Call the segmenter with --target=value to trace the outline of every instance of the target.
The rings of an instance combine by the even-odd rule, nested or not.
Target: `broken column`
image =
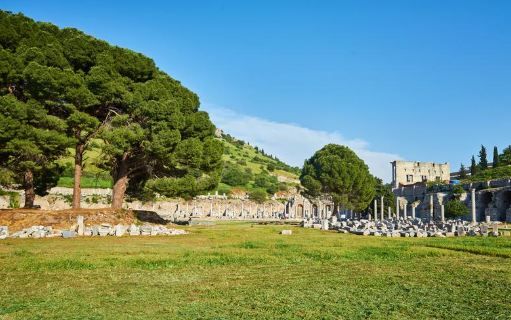
[[[374,219],[377,220],[378,220],[378,216],[377,212],[378,214],[377,208],[378,204],[377,206],[377,201],[375,198],[374,203]]]
[[[434,201],[432,193],[430,196],[430,221],[434,220]]]
[[[84,234],[84,217],[80,215],[78,216],[77,217],[77,233],[79,236],[83,236]]]
[[[381,196],[381,219],[383,222],[384,218],[384,196]]]
[[[472,223],[475,224],[476,222],[476,204],[475,193],[475,189],[471,189],[471,206],[472,212],[471,210],[472,216]]]
[[[445,221],[445,208],[444,204],[441,204],[441,222],[444,223]]]
[[[399,198],[396,197],[396,219],[399,219],[399,215],[400,207],[399,209],[400,203]]]

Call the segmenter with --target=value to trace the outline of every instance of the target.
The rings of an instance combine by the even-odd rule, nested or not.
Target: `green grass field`
[[[214,226],[197,226],[188,228],[190,235],[173,237],[145,237],[7,240],[0,241],[0,319],[122,319],[127,318],[150,319],[229,319],[234,318],[261,319],[509,319],[511,315],[511,238],[479,238],[419,239],[362,237],[293,227],[294,235],[288,236],[278,235],[279,230],[292,227],[255,225],[247,223],[227,223]]]

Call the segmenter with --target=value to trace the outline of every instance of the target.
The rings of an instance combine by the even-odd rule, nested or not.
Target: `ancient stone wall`
[[[449,182],[450,178],[450,165],[447,163],[442,164],[438,163],[403,161],[394,161],[392,164],[392,176],[393,180],[392,184],[395,189],[401,186],[414,185],[412,184],[434,181]]]
[[[466,220],[485,221],[504,221],[511,222],[511,179],[499,179],[484,182],[472,183],[461,185],[464,191],[460,199],[469,209],[469,214],[462,218]],[[446,203],[449,198],[450,192],[454,186],[442,186],[443,190],[435,192],[429,192],[425,186],[407,186],[394,189],[394,193],[397,199],[396,202],[399,206],[399,211],[403,216],[406,209],[409,215],[411,210],[415,210],[416,217],[430,219],[439,219]],[[474,199],[474,210],[472,210],[472,199]]]

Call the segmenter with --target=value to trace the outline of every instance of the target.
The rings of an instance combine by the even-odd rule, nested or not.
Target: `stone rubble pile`
[[[134,224],[128,225],[117,224],[113,226],[107,223],[104,223],[90,227],[86,227],[83,222],[83,217],[79,216],[76,223],[68,230],[53,229],[51,226],[34,226],[9,234],[8,226],[0,226],[0,240],[8,238],[48,238],[57,237],[70,238],[78,236],[87,236],[85,237],[98,236],[102,237],[109,236],[115,236],[119,237],[128,235],[131,236],[154,236],[165,235],[169,236],[174,235],[180,235],[187,234],[187,232],[183,230],[171,228],[168,228],[162,225],[146,225],[138,226]]]
[[[337,221],[334,216],[332,220],[323,220],[319,221],[307,220],[302,220],[302,226],[308,228],[313,228],[325,230],[336,230],[341,233],[349,233],[357,235],[370,236],[397,237],[443,237],[466,236],[500,236],[504,234],[498,230],[498,224],[487,224],[485,223],[473,224],[469,222],[460,220],[450,220],[443,222],[436,222],[424,221],[420,219],[390,219],[381,221],[357,220],[347,220]]]

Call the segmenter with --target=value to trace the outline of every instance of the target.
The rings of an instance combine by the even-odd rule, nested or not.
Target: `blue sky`
[[[471,155],[476,154],[481,144],[502,148],[511,143],[511,1],[362,1],[116,1],[17,1],[1,2],[0,8],[25,14],[37,20],[48,21],[63,27],[72,26],[117,45],[141,52],[153,58],[159,67],[199,94],[203,106],[221,129],[256,144],[298,166],[324,143],[333,142],[351,145],[369,164],[373,173],[388,180],[390,175],[389,161],[395,158],[411,160],[449,162],[457,169],[462,162],[468,163]]]

